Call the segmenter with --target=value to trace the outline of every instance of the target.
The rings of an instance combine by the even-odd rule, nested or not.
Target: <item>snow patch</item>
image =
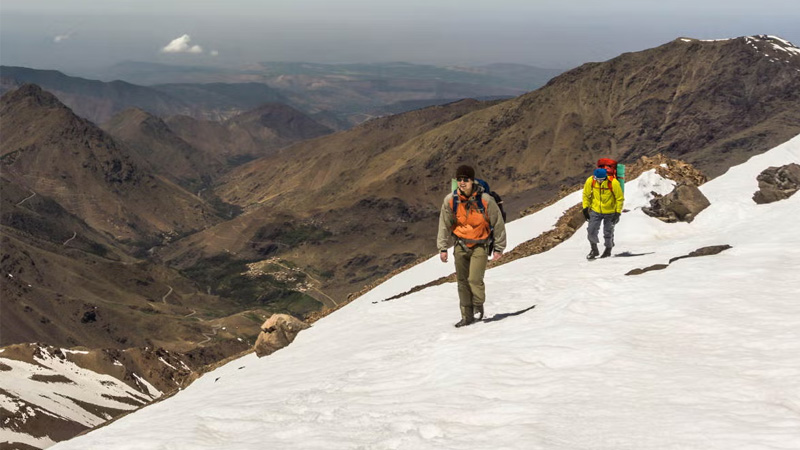
[[[771,35],[770,35],[765,36],[769,39],[777,41],[781,43],[786,47],[790,47],[797,48],[789,41],[781,38],[777,36]]]
[[[55,445],[56,442],[46,437],[36,438],[27,434],[21,433],[7,429],[0,428],[0,442],[5,443],[19,443],[38,448],[46,448]]]
[[[794,47],[785,47],[772,43],[773,49],[778,50],[789,53],[793,55],[800,55],[800,48]]]
[[[12,413],[16,413],[19,409],[19,405],[16,400],[4,394],[0,393],[0,408],[4,409]]]
[[[61,349],[61,350],[63,353],[74,354],[86,355],[90,353],[89,351],[85,351],[66,349]]]
[[[164,361],[163,357],[159,357],[159,361],[160,361],[164,364],[172,369],[177,371],[179,369],[177,369],[172,365],[165,360]]]
[[[147,393],[151,398],[155,398],[160,397],[162,393],[146,380],[134,373],[131,375],[136,379],[137,383],[144,387],[147,391]]]

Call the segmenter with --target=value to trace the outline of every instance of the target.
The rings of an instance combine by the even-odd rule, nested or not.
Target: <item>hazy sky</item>
[[[511,62],[566,69],[585,62],[608,60],[623,52],[647,49],[683,36],[710,40],[756,34],[776,34],[800,46],[800,0],[774,0],[770,2],[677,0],[551,1],[519,0],[406,0],[391,2],[380,0],[214,0],[2,0],[0,7],[0,64],[59,69],[71,74],[86,74],[122,61],[146,61],[179,64],[243,65],[260,61],[361,62],[400,61],[435,64],[473,64]]]

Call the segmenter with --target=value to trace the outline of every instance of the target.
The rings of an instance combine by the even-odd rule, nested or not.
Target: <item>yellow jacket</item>
[[[601,183],[593,181],[593,177],[590,176],[585,183],[583,191],[583,208],[589,207],[594,211],[603,214],[621,213],[623,208],[624,200],[624,195],[619,182],[616,178],[612,178],[610,183],[608,178]]]

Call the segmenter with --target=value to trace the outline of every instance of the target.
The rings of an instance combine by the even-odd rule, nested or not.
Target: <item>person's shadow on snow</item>
[[[531,305],[533,306],[515,312],[509,313],[505,313],[495,314],[488,318],[483,319],[483,322],[492,322],[502,320],[508,317],[520,315],[535,308],[537,305]]]

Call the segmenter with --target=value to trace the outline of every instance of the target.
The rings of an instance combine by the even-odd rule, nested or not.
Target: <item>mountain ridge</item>
[[[214,190],[223,200],[246,209],[248,214],[237,219],[236,239],[226,241],[226,249],[244,258],[261,258],[260,250],[269,246],[250,234],[269,221],[267,212],[281,211],[303,220],[315,220],[315,226],[339,236],[303,250],[284,253],[288,258],[338,275],[331,280],[331,288],[341,298],[359,289],[354,285],[395,270],[394,261],[411,261],[434,250],[433,240],[424,238],[435,226],[438,205],[447,191],[452,168],[464,163],[472,164],[503,198],[510,215],[557,195],[562,185],[572,185],[584,179],[599,157],[610,157],[624,162],[658,154],[687,161],[713,178],[727,167],[800,134],[800,61],[790,50],[780,63],[771,62],[767,52],[777,41],[769,37],[743,37],[724,41],[708,42],[681,38],[652,49],[627,53],[602,63],[588,63],[551,80],[546,86],[522,96],[451,116],[452,107],[442,106],[386,118],[375,119],[353,129],[292,146],[277,154],[242,166],[226,175]],[[220,244],[197,235],[168,249],[166,258],[181,264],[191,263],[182,247],[191,247],[194,257],[220,252]],[[345,261],[370,262],[345,269],[331,260],[331,252],[345,257]],[[345,244],[368,233],[370,245],[347,251]],[[429,127],[417,128],[413,117],[429,117]]]
[[[71,212],[76,213],[98,230],[109,232],[118,239],[139,237],[162,232],[184,232],[200,228],[219,220],[201,201],[179,187],[142,170],[143,164],[121,148],[103,131],[90,122],[75,115],[52,95],[33,85],[27,85],[0,98],[0,117],[4,123],[4,136],[0,150],[5,176],[30,189],[54,198]],[[177,225],[169,220],[177,215],[182,216]]]

